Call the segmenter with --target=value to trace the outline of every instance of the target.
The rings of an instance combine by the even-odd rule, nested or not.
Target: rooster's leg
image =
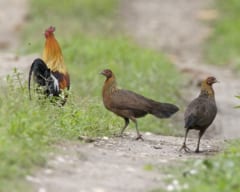
[[[190,152],[191,150],[187,147],[186,142],[187,137],[189,130],[190,129],[186,129],[184,141],[182,146],[179,151],[184,150],[186,152]]]
[[[125,124],[123,128],[122,128],[120,133],[119,136],[122,137],[124,132],[127,127],[129,123],[129,119],[125,117],[124,120],[125,120]]]

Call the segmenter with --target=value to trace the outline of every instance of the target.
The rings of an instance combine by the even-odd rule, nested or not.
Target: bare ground
[[[1,84],[5,80],[7,75],[12,74],[15,68],[18,69],[18,72],[23,73],[25,77],[31,64],[36,55],[32,55],[20,56],[15,51],[20,47],[19,42],[19,33],[25,23],[28,7],[27,0],[0,0],[0,6],[2,9],[0,13],[0,26],[1,24],[0,33],[0,76]]]
[[[161,172],[164,167],[181,162],[187,159],[194,158],[201,158],[214,155],[221,150],[220,141],[216,140],[212,141],[208,140],[202,140],[202,147],[206,151],[199,154],[191,153],[187,154],[179,152],[179,148],[182,143],[182,138],[167,136],[154,135],[149,133],[144,134],[145,142],[135,140],[136,135],[131,133],[123,138],[103,138],[91,144],[67,144],[57,145],[65,152],[60,154],[53,154],[51,159],[47,164],[45,168],[41,170],[33,176],[29,176],[26,178],[34,184],[35,191],[65,192],[67,191],[90,192],[116,192],[120,191],[133,192],[144,192],[159,188],[165,188],[164,179],[170,178],[172,175],[165,175]],[[196,140],[191,138],[188,145],[195,148]],[[148,168],[150,165],[150,171]]]
[[[150,133],[144,133],[145,142],[134,140],[135,133],[129,133],[123,138],[102,138],[93,143],[86,144],[76,143],[61,143],[56,146],[61,151],[58,153],[52,153],[45,167],[40,169],[33,175],[25,177],[33,187],[33,191],[44,192],[63,192],[67,191],[92,192],[148,191],[160,187],[166,188],[164,181],[170,175],[164,175],[161,170],[166,166],[181,162],[187,159],[197,158],[196,159],[208,157],[206,156],[214,154],[222,149],[223,138],[233,138],[238,136],[240,131],[237,126],[239,123],[239,112],[232,108],[239,103],[234,98],[240,85],[237,82],[237,78],[231,70],[205,65],[202,58],[201,47],[203,42],[210,32],[210,28],[203,24],[201,20],[214,18],[215,11],[207,8],[213,2],[209,0],[195,1],[187,0],[122,0],[121,17],[122,23],[127,32],[137,40],[141,45],[152,47],[167,53],[173,62],[179,67],[179,71],[187,73],[194,79],[193,85],[208,74],[212,74],[216,76],[221,83],[215,86],[217,100],[219,108],[218,116],[215,122],[201,142],[201,147],[205,152],[198,154],[190,154],[180,153],[178,150],[184,138],[176,137],[155,135]],[[1,69],[0,78],[11,72],[12,68],[15,67],[26,72],[32,60],[31,56],[18,56],[12,52],[18,45],[18,29],[20,30],[27,12],[27,0],[2,0],[0,4],[6,7],[5,12],[1,13],[0,17],[2,26],[6,25],[8,27],[0,29],[0,34],[4,34],[4,38],[0,39],[1,51],[7,52],[0,56],[0,65]],[[188,94],[187,101],[198,95],[199,90],[192,86],[192,90]],[[193,149],[196,147],[196,138],[189,138],[189,147]],[[12,22],[6,22],[5,18],[9,18],[10,14]],[[21,6],[22,11],[17,12],[19,6]],[[150,165],[154,166],[152,170],[148,170]],[[13,7],[16,13],[11,15]],[[13,36],[16,40],[11,40]]]

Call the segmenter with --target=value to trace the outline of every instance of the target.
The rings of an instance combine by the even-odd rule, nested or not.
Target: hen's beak
[[[104,71],[100,71],[102,72],[99,72],[99,74],[105,76],[105,72]]]

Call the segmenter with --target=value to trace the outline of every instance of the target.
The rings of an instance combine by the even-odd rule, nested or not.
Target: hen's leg
[[[197,147],[195,151],[197,153],[201,152],[199,151],[200,143],[201,138],[205,131],[205,128],[204,130],[200,130],[198,140]]]
[[[129,119],[128,118],[124,118],[125,122],[125,124],[121,130],[120,134],[119,135],[119,136],[123,136],[123,134],[129,123]]]
[[[189,130],[190,129],[186,129],[184,141],[182,146],[179,151],[184,150],[186,152],[190,152],[191,150],[187,147],[186,143],[187,137]]]
[[[130,117],[130,118],[135,124],[137,135],[136,140],[142,139],[141,140],[143,141],[144,140],[142,136],[139,131],[137,121],[135,117]]]

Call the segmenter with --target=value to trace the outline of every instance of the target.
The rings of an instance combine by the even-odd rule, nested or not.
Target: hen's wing
[[[143,96],[138,94],[131,91],[119,89],[120,90],[116,90],[111,96],[110,106],[114,108],[123,109],[121,110],[128,109],[132,109],[146,111],[151,107],[151,102],[153,102],[153,100],[146,98]]]
[[[195,127],[206,127],[210,125],[216,116],[217,110],[216,106],[215,101],[212,100],[207,98],[197,98],[190,103],[185,112],[184,116],[185,122],[185,126],[186,128]]]

